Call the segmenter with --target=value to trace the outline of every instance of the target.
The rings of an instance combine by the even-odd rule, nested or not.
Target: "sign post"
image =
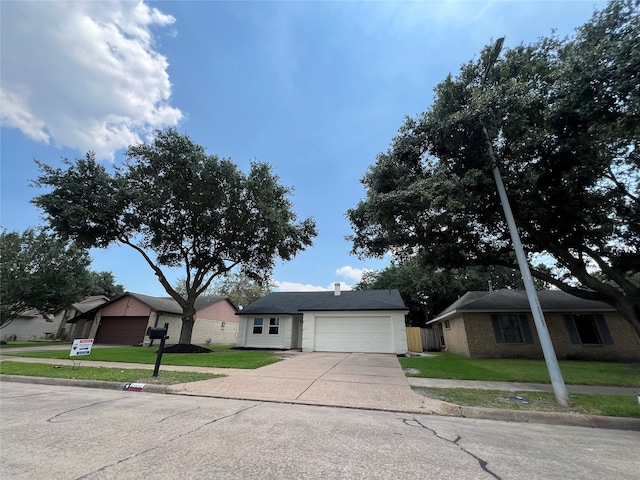
[[[71,350],[69,355],[73,363],[73,369],[78,369],[80,365],[81,360],[76,360],[74,357],[82,356],[90,354],[94,339],[74,339]]]

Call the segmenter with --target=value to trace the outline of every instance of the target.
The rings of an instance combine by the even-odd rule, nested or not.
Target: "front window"
[[[573,315],[576,328],[582,344],[603,344],[602,340],[595,321],[594,315],[584,314],[580,315]]]
[[[253,325],[253,334],[256,335],[261,335],[263,332],[263,323],[264,319],[262,318],[254,318]]]
[[[514,314],[508,314],[506,315],[499,315],[500,326],[502,330],[504,341],[506,343],[524,343],[523,338],[522,332],[518,316]]]
[[[279,333],[279,318],[270,318],[269,323],[269,334],[272,335],[278,335]]]

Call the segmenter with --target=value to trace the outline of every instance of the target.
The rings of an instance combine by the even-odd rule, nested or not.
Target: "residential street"
[[[3,382],[0,386],[0,414],[1,478],[6,479],[124,479],[132,478],[317,479],[429,479],[640,479],[637,454],[640,449],[640,434],[634,432],[534,424],[526,424],[361,410],[155,394]]]

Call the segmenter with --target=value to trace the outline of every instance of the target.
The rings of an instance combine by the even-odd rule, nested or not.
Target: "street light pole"
[[[493,174],[510,233],[534,321],[538,335],[556,399],[559,404],[566,407],[570,405],[567,390],[559,366],[553,345],[548,330],[526,257],[522,245],[499,169],[490,138],[484,124],[481,119],[482,132],[487,146],[487,151],[490,158]],[[481,85],[484,86],[489,71],[500,53],[504,38],[499,38],[496,42],[490,58],[487,64]]]

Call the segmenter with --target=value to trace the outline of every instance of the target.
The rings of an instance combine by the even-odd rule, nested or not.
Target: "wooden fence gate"
[[[406,329],[407,343],[408,351],[413,352],[420,353],[424,351],[436,351],[440,350],[440,340],[438,330],[434,328],[407,327]]]
[[[423,350],[421,328],[417,327],[406,327],[407,345],[409,352],[414,352],[421,353]]]

